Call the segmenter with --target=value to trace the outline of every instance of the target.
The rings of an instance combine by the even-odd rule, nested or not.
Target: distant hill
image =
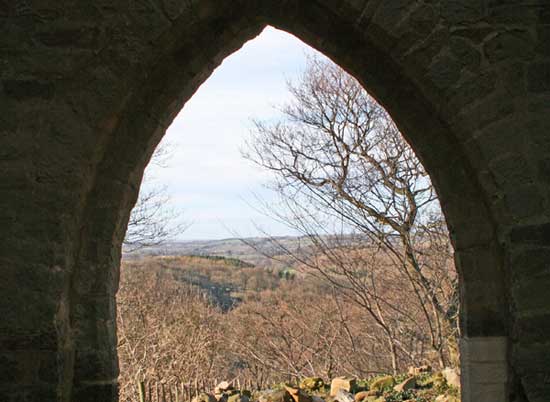
[[[238,305],[249,296],[256,297],[261,291],[277,288],[282,280],[294,280],[296,275],[290,275],[291,268],[270,268],[263,266],[256,266],[233,257],[209,256],[143,256],[123,261],[121,271],[124,277],[130,277],[141,271],[147,271],[155,275],[159,278],[164,278],[173,283],[185,283],[199,289],[212,302],[223,311],[227,311]]]
[[[230,258],[235,258],[254,265],[260,265],[266,267],[281,267],[286,265],[288,258],[283,256],[285,249],[294,252],[307,249],[309,244],[309,239],[302,237],[285,236],[273,238],[261,237],[248,238],[244,239],[232,238],[217,240],[206,240],[178,241],[166,243],[160,246],[150,247],[133,252],[124,254],[125,259],[139,258],[145,256],[220,256]],[[271,256],[279,257],[279,261],[268,258]]]

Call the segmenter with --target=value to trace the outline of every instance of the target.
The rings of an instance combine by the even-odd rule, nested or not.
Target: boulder
[[[309,378],[304,378],[300,383],[300,388],[308,390],[315,391],[320,389],[324,386],[324,382],[322,378],[316,377],[307,377]]]
[[[427,384],[431,384],[432,387],[435,388],[441,387],[445,385],[446,381],[441,372],[437,372],[433,374],[427,379]]]
[[[312,402],[324,402],[326,401],[322,398],[318,396],[314,395],[312,396],[311,397]]]
[[[460,402],[460,400],[456,397],[448,395],[443,394],[436,397],[435,402]]]
[[[218,402],[227,402],[228,395],[223,393],[215,393],[214,396],[217,401]]]
[[[294,402],[312,402],[312,400],[311,396],[304,392],[302,389],[285,386],[286,391],[291,397]]]
[[[335,400],[339,402],[354,402],[354,398],[352,394],[345,390],[341,389],[339,389],[335,397]]]
[[[411,366],[408,370],[408,374],[411,376],[417,376],[424,373],[430,373],[432,370],[431,366],[427,365],[421,365],[423,366],[415,367]]]
[[[202,393],[193,398],[192,402],[217,402],[216,398],[212,395],[207,393]]]
[[[374,397],[378,397],[379,393],[378,391],[374,390],[371,390],[367,391],[362,391],[355,394],[354,401],[357,402],[361,402],[365,400],[366,398],[374,396]]]
[[[374,396],[370,396],[364,401],[367,402],[386,402],[386,399],[383,397]]]
[[[294,402],[294,401],[290,394],[285,390],[271,390],[273,391],[268,391],[261,394],[258,398],[258,402]]]
[[[243,395],[239,393],[232,395],[227,398],[227,402],[249,402],[249,398],[245,395]]]
[[[460,376],[457,371],[456,369],[450,368],[446,368],[441,372],[447,383],[449,385],[453,386],[457,388],[460,388]]]
[[[395,381],[393,377],[390,375],[387,376],[379,377],[371,383],[370,388],[372,390],[379,391],[383,391],[384,389],[391,388],[395,385]]]
[[[215,388],[215,389],[220,391],[223,392],[234,388],[233,387],[228,381],[221,381]]]
[[[352,392],[354,391],[356,386],[356,382],[355,379],[350,378],[346,377],[337,377],[332,380],[331,384],[330,395],[332,396],[336,396],[339,390],[343,390],[348,392]]]
[[[416,386],[416,379],[413,375],[394,387],[394,391],[399,392],[408,391],[406,390],[414,389]]]
[[[234,390],[234,387],[227,381],[221,381],[214,389],[214,395],[217,401],[222,401],[228,399],[225,397],[229,396],[230,392]]]

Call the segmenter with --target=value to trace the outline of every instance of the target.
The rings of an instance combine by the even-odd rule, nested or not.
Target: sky
[[[223,238],[256,236],[265,233],[276,236],[296,234],[282,224],[266,216],[253,206],[257,201],[257,196],[268,203],[275,200],[275,194],[266,187],[273,177],[241,156],[247,140],[251,136],[252,119],[267,120],[278,118],[279,114],[275,108],[289,100],[287,81],[298,79],[305,67],[307,56],[318,53],[290,34],[268,27],[256,38],[248,42],[238,51],[226,58],[186,104],[167,131],[162,143],[170,155],[163,167],[152,164],[146,170],[145,186],[164,186],[169,198],[169,208],[178,212],[180,221],[191,226],[177,236],[176,240],[219,239]]]

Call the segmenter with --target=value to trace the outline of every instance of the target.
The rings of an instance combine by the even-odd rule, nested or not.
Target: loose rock
[[[316,377],[311,377],[303,379],[300,383],[300,388],[309,390],[314,391],[321,389],[324,385],[324,382],[322,378]]]
[[[216,390],[220,390],[221,392],[226,391],[230,389],[233,389],[233,386],[227,381],[221,381],[215,388]]]
[[[414,389],[416,386],[416,379],[413,375],[394,387],[395,392],[402,392],[407,390]]]
[[[348,392],[352,392],[354,391],[356,387],[356,383],[355,379],[344,377],[337,377],[332,380],[331,384],[330,395],[332,396],[336,396],[339,390],[341,389]]]
[[[450,368],[446,368],[441,372],[447,383],[447,384],[455,387],[460,388],[460,376],[457,371],[457,370]]]
[[[368,391],[362,391],[357,393],[354,398],[355,402],[361,402],[365,400],[366,398],[371,397],[373,396],[378,397],[378,391],[374,390],[370,390]]]
[[[212,395],[207,393],[202,393],[197,396],[193,398],[192,402],[217,402],[216,398]]]
[[[231,395],[234,388],[228,381],[221,381],[214,389],[214,395],[215,399],[219,402],[223,402],[227,401],[227,398]]]
[[[227,402],[249,402],[249,398],[246,396],[238,393],[233,395],[232,395],[227,398]]]
[[[395,381],[393,377],[389,375],[388,376],[384,376],[377,379],[371,383],[370,388],[372,390],[381,391],[387,388],[391,388],[395,385]]]
[[[386,402],[386,399],[384,397],[370,396],[364,401],[369,402]]]
[[[285,390],[278,390],[276,391],[269,391],[261,394],[258,399],[258,402],[294,402],[294,401],[290,394]]]
[[[339,389],[335,397],[336,401],[341,402],[354,402],[354,398],[352,394],[343,389]]]
[[[427,365],[422,365],[424,366],[414,367],[409,367],[408,372],[409,375],[413,376],[417,376],[424,373],[428,373],[432,371],[432,370],[431,366]]]
[[[439,395],[435,400],[435,402],[460,402],[459,399],[453,396],[446,395],[442,394],[443,395]]]
[[[302,390],[298,388],[294,388],[287,386],[285,386],[286,392],[290,395],[294,402],[312,402],[312,400],[311,396],[306,393]]]

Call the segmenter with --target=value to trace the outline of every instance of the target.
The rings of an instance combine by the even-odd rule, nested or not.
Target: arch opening
[[[300,39],[322,51],[355,76],[390,112],[430,172],[441,196],[443,207],[448,219],[457,253],[457,262],[462,284],[463,328],[465,342],[462,348],[465,356],[479,356],[483,350],[492,350],[478,365],[494,364],[497,370],[505,370],[507,377],[507,314],[505,284],[493,283],[494,289],[487,293],[487,278],[504,278],[500,271],[502,262],[499,246],[495,238],[495,228],[478,184],[472,174],[472,168],[457,151],[461,146],[453,136],[450,122],[446,122],[442,111],[437,111],[418,88],[375,46],[357,39],[344,46],[340,45],[342,36],[351,36],[354,32],[345,25],[334,24],[336,32],[316,32],[308,25],[310,17],[304,22],[287,24],[292,18],[276,16],[261,17],[253,30],[245,29],[237,35],[236,43],[229,39],[229,45],[221,46],[222,52],[230,53],[242,44],[247,35],[258,33],[267,22],[286,31],[296,33]],[[147,138],[145,155],[150,154],[154,144],[159,141],[160,136],[192,90],[182,92],[176,85],[177,93],[147,98],[168,105],[166,109],[153,105],[152,110],[158,109],[158,115],[149,122],[152,129],[160,121],[164,122],[153,136]],[[210,59],[201,54],[197,63],[210,72],[222,60],[222,56],[217,55]],[[173,88],[166,77],[170,77],[162,67],[159,74],[162,84]],[[191,80],[190,87],[197,87],[207,75],[202,71],[193,77],[199,77],[197,81]],[[499,395],[507,391],[507,380],[500,383]],[[475,370],[475,361],[472,369],[467,361],[463,370]],[[481,389],[488,388],[485,384],[480,384]],[[165,88],[169,92],[174,90]]]
[[[122,296],[119,289],[119,297],[124,300],[122,305],[124,318],[123,320],[119,320],[119,332],[119,338],[124,339],[124,343],[131,343],[129,334],[137,331],[128,327],[130,319],[134,318],[134,326],[136,317],[132,317],[132,312],[128,310],[128,306],[134,306],[138,311],[135,312],[139,317],[141,314],[146,315],[145,311],[151,309],[151,311],[160,308],[161,310],[164,306],[159,299],[153,302],[154,299],[146,295],[147,292],[151,293],[150,284],[143,283],[143,287],[141,288],[136,280],[130,276],[133,270],[130,270],[130,266],[136,268],[135,273],[137,275],[147,276],[141,270],[150,268],[156,270],[158,265],[165,266],[170,272],[170,276],[173,271],[176,276],[175,272],[179,269],[181,270],[178,275],[181,275],[181,279],[185,280],[185,272],[189,270],[193,271],[193,268],[189,266],[195,264],[199,265],[207,261],[212,261],[212,259],[207,256],[208,258],[199,256],[180,258],[172,256],[171,258],[162,258],[158,260],[150,260],[141,264],[145,266],[139,267],[139,263],[131,262],[122,270],[123,276],[122,286],[123,286]],[[320,277],[311,276],[312,280],[316,280],[316,282],[312,283],[309,288],[303,283],[303,279],[301,276],[296,278],[297,273],[295,269],[291,269],[287,266],[280,266],[276,264],[263,272],[254,272],[254,276],[251,280],[259,283],[276,281],[276,284],[272,287],[285,287],[285,282],[292,280],[292,284],[286,287],[286,291],[290,291],[294,294],[306,293],[317,300],[316,307],[321,307],[322,303],[328,310],[332,306],[333,310],[336,305],[340,305],[339,308],[347,311],[349,315],[351,311],[355,311],[355,318],[360,317],[357,306],[355,306],[347,300],[342,300],[338,298],[334,298],[335,305],[329,303],[333,299],[320,297],[325,293],[330,293],[330,286],[330,282],[324,285],[326,288],[319,287]],[[354,99],[358,110],[361,106],[365,106],[365,113],[368,112],[374,116],[380,114],[381,121],[378,124],[382,123],[382,119],[386,123],[391,123],[387,120],[387,116],[385,112],[369,98],[365,98],[366,94],[363,95],[363,97],[356,99],[353,94],[357,93],[360,88],[358,84],[348,76],[343,73],[340,69],[327,60],[316,58],[318,59],[310,59],[308,71],[309,71],[309,80],[305,80],[305,82],[311,84],[312,80],[316,79],[318,80],[322,79],[323,81],[332,77],[334,85],[338,82],[347,83],[339,89],[343,91],[347,90],[348,95],[350,95],[350,99]],[[315,254],[316,252],[323,258],[323,252],[326,258],[330,253],[334,253],[339,248],[345,251],[344,246],[350,251],[354,248],[359,249],[366,240],[362,239],[360,235],[350,232],[349,224],[346,224],[346,228],[340,226],[339,233],[332,227],[331,231],[327,231],[327,225],[323,225],[324,232],[319,233],[308,231],[311,227],[309,224],[306,226],[301,226],[301,230],[297,231],[303,235],[303,239],[294,239],[298,244],[302,244],[302,247],[306,248],[307,238],[314,238],[318,241],[324,242],[328,245],[330,244],[329,248],[317,250],[317,248],[313,246],[309,246]],[[399,355],[399,373],[400,373],[406,370],[409,365],[418,365],[422,362],[426,363],[428,358],[428,354],[424,354],[423,350],[427,347],[425,343],[426,339],[419,339],[418,345],[413,346],[409,351],[401,342],[401,348],[408,353],[410,359],[406,361],[406,358],[402,351],[396,352],[396,356]],[[252,304],[250,300],[254,301],[255,298],[265,298],[264,302],[267,304],[271,301],[275,300],[279,303],[286,301],[284,298],[284,293],[274,294],[268,297],[264,294],[269,292],[262,293],[259,291],[251,298],[245,299],[240,305],[240,310],[245,310],[250,309],[250,314],[258,313],[258,320],[262,317],[276,317],[276,310],[274,311],[269,310],[269,308],[265,311],[255,311],[255,308],[262,307],[258,305],[251,307],[246,303]],[[125,370],[129,372],[123,372],[124,376],[123,392],[124,396],[128,396],[129,392],[131,394],[134,389],[135,384],[134,383],[136,367],[131,367],[131,356],[128,356],[128,347],[134,355],[137,351],[130,345],[126,345],[122,352],[124,357],[122,360],[121,372]],[[386,363],[380,363],[387,359],[382,352],[377,356],[370,356],[374,361],[377,357],[380,361],[376,363],[379,366],[375,366],[373,362],[366,360],[361,365],[357,362],[351,365],[358,371],[354,374],[361,378],[376,372],[386,371],[391,372],[392,368],[388,360]],[[317,314],[317,316],[311,317],[307,314],[302,316],[302,321],[295,323],[298,327],[302,325],[306,327],[317,327],[321,322],[325,323],[322,325],[329,325],[332,320],[337,320],[336,312],[327,310],[325,317],[318,315],[319,311],[312,309],[309,314],[313,315]],[[324,377],[330,379],[335,375],[339,373],[349,372],[350,368],[345,369],[343,365],[333,364],[335,366],[330,368],[327,372],[320,372],[319,366],[322,366],[322,364],[313,360],[309,365],[317,367],[314,371],[301,370],[297,370],[290,378],[294,379],[295,377],[300,375],[304,377],[321,374]],[[237,321],[232,321],[234,314],[238,317],[239,312],[235,313],[234,311],[226,311],[231,310],[236,306],[225,304],[226,299],[222,301],[215,293],[212,297],[218,302],[218,306],[223,310],[225,314],[222,319],[226,324],[225,325],[229,327],[237,327],[246,321],[246,317],[241,316]],[[292,240],[282,245],[279,244],[277,239],[268,238],[267,240],[276,248],[280,248],[282,256],[279,257],[279,259],[284,256],[288,257],[290,261],[287,264],[291,264],[293,259],[297,267],[299,263],[305,261],[302,259],[306,258],[307,253],[304,256],[291,253],[284,255],[285,251],[288,246],[292,247]],[[246,378],[245,375],[251,374],[244,371],[246,370],[242,370],[238,376],[234,371],[231,375],[227,374],[225,376],[221,374],[224,371],[216,371],[217,374],[203,374],[201,378],[207,377],[207,375],[217,378],[228,378],[239,377],[241,384],[250,383],[249,382],[257,383],[258,378]],[[439,350],[440,356],[439,358],[429,357],[434,367],[444,368],[449,363],[450,357],[446,346],[444,351],[435,348],[434,351]],[[388,138],[388,144],[392,137],[400,146],[394,150],[397,152],[404,155],[405,160],[409,158],[409,153],[400,147],[405,143],[399,138],[401,138],[397,131],[393,129],[386,135],[392,136]],[[260,382],[271,384],[278,383],[284,380],[288,380],[288,377],[274,377],[272,373],[270,378],[269,374],[269,370],[267,369],[260,373],[262,378]],[[214,106],[208,108],[208,114],[218,116],[218,119],[221,119],[220,115],[226,116],[227,109],[224,113],[219,113],[228,108],[228,106],[218,104],[218,109]],[[299,312],[308,307],[310,303],[305,302],[303,298],[296,298],[299,300],[290,300],[295,302],[294,308],[297,308],[298,311],[291,310],[291,314]],[[183,245],[185,251],[178,251],[176,247],[171,246],[172,250],[167,252],[167,255],[180,254],[195,254],[198,252],[193,250],[192,246],[185,249],[186,245]],[[233,366],[242,368],[240,365],[249,366],[250,361],[242,360],[237,364],[228,360],[222,360],[221,364],[223,364],[228,368]],[[155,303],[155,306],[151,305],[143,309],[143,301],[140,303],[136,303],[137,297],[143,288],[144,301],[146,298],[151,303]],[[364,264],[374,264],[365,257],[357,256],[356,258],[350,261],[353,265]],[[237,351],[233,351],[229,348],[227,352],[219,351],[225,349],[218,349],[213,344],[211,352],[218,351],[217,353],[222,353],[222,356],[238,355]],[[216,96],[226,99],[233,99],[239,94],[234,92],[229,94],[226,94],[216,91]],[[209,133],[204,133],[202,128],[200,125],[195,127],[194,133],[201,133],[201,140],[203,141],[210,142],[206,138]],[[306,265],[300,268],[300,274],[306,274],[313,269],[319,268],[319,266],[310,265]],[[212,315],[212,323],[214,324],[216,314],[208,308],[212,306],[201,306],[204,310],[203,313],[208,316]],[[183,168],[183,171],[193,171],[193,169],[200,169],[202,163],[195,161],[194,166],[187,165],[188,169]],[[447,265],[451,259],[447,253],[443,258],[446,260],[447,264],[443,264],[445,267],[444,272],[448,270],[451,277],[454,277],[454,272],[451,272]],[[231,341],[231,337],[232,333],[228,330],[226,332],[227,339],[223,343],[229,344],[238,343],[238,339]],[[256,358],[260,353],[260,349],[263,345],[265,349],[265,344],[262,345],[261,338],[256,345],[258,349],[253,356],[248,356],[248,358]],[[224,123],[210,128],[210,130],[218,130],[222,131],[227,128],[227,123],[224,119]],[[220,150],[214,151],[208,148],[208,154],[212,157],[219,158],[224,156],[220,155]],[[173,124],[179,126],[178,121],[180,122],[185,121],[186,118],[193,118],[187,113],[183,113],[184,115],[181,119],[177,117]],[[236,282],[229,281],[227,285],[229,287],[237,286],[238,287],[247,287],[237,280]],[[352,336],[357,337],[357,342],[361,344],[359,328],[356,324],[353,330],[356,333]],[[176,318],[172,316],[168,317],[170,307],[167,307],[163,315],[164,319],[169,321]],[[240,258],[239,250],[235,250],[236,252],[229,255],[221,253],[223,257]],[[181,131],[183,132],[187,130],[187,135],[192,135],[194,130],[189,130],[190,127],[182,124]],[[439,238],[439,233],[433,232],[432,234],[436,236],[444,243],[448,243],[447,234]],[[265,264],[265,260],[260,260],[259,264],[256,264],[256,267],[249,267],[243,263],[244,268],[261,268]],[[268,320],[266,321],[258,322],[253,326],[273,325],[274,323]],[[192,349],[197,348],[196,353],[197,355],[202,350],[199,343],[189,345]],[[225,261],[217,258],[213,260],[217,263],[211,262],[213,271],[220,268],[216,265],[219,261]],[[197,307],[196,303],[193,305],[193,300],[196,302],[192,297],[189,297],[189,304],[194,306],[189,308],[194,312]],[[210,339],[208,329],[210,328],[204,328],[202,335],[205,339]],[[344,348],[336,341],[332,347],[332,348],[340,350],[342,352]],[[188,371],[181,369],[181,374],[184,378],[188,378],[191,375]],[[379,238],[384,236],[384,233],[370,232],[370,236],[378,235],[378,242],[380,242]],[[405,291],[405,288],[409,289],[405,283],[406,278],[400,278],[404,283],[402,293],[406,293],[410,290]],[[241,273],[248,278],[245,282],[249,282],[248,277],[250,276],[246,269],[243,269]],[[450,289],[443,289],[451,283],[447,283],[439,288],[443,293]],[[186,273],[191,276],[186,279],[193,283],[194,273]],[[173,290],[169,282],[164,282],[169,292]],[[250,88],[239,82],[238,85],[243,85],[242,91],[246,94],[246,90]],[[238,248],[242,248],[242,245],[238,245],[238,241],[233,241],[233,247]],[[156,279],[150,278],[148,279],[154,283],[163,279],[156,276]],[[420,168],[419,176],[425,177],[424,168]],[[386,348],[385,344],[381,343],[378,347],[371,346],[375,349],[382,348]],[[353,356],[352,352],[346,358],[340,357],[338,358],[352,360]],[[346,262],[341,266],[344,268],[351,267],[350,263]],[[156,328],[160,325],[153,316],[154,326]],[[182,349],[181,345],[174,344],[173,349]],[[250,253],[257,252],[261,254],[262,250],[257,250],[253,248]],[[236,270],[239,268],[229,267],[226,275],[230,275],[229,269]],[[368,346],[363,346],[363,355],[367,355],[366,350]],[[145,377],[154,375],[154,369],[152,374],[151,370],[147,375],[142,375]],[[239,99],[239,104],[242,102],[247,105],[246,99]],[[426,201],[423,197],[419,196],[418,200],[423,202]],[[428,255],[430,251],[426,248],[423,254]],[[350,110],[342,110],[343,113],[351,113]],[[252,260],[245,260],[245,262],[256,262],[256,259]],[[390,285],[399,287],[399,283],[389,284]],[[363,325],[365,329],[368,325],[366,320]],[[267,333],[261,336],[268,340]],[[214,186],[219,182],[212,180],[211,180]],[[436,333],[434,331],[435,337],[438,337],[442,334]],[[209,247],[208,244],[203,243],[202,247]],[[213,80],[220,83],[219,77]],[[444,223],[440,217],[437,222]],[[393,272],[397,275],[403,275],[403,272],[399,273]],[[333,75],[328,74],[324,76],[324,72],[329,72]],[[256,274],[260,274],[261,278],[257,279]],[[162,293],[162,288],[158,288],[157,291]],[[413,170],[416,171],[416,167],[410,170],[411,175]],[[215,246],[211,246],[214,252],[216,252]],[[140,373],[144,367],[138,367]],[[363,122],[365,127],[371,125]],[[268,232],[263,235],[271,235],[272,233]],[[201,98],[200,94],[195,94],[195,96]],[[186,145],[190,145],[190,141],[186,141]],[[248,76],[248,72],[243,72],[244,75]],[[278,323],[282,325],[286,322],[283,321]],[[356,121],[350,121],[350,124],[358,122]],[[234,179],[239,182],[239,176]],[[376,316],[372,309],[370,313]],[[152,353],[159,353],[154,350],[151,350]],[[158,250],[162,250],[162,248],[157,248],[154,253]],[[276,289],[270,293],[277,292],[278,289]],[[307,342],[312,342],[312,340],[308,338]],[[293,362],[292,366],[297,366],[300,364],[294,364]],[[207,272],[205,275],[210,278],[210,276]],[[378,281],[379,276],[377,272],[377,277],[376,281]],[[332,237],[329,241],[327,235]],[[394,275],[389,273],[388,273],[388,277]],[[177,298],[177,293],[172,294]],[[119,356],[120,358],[121,349],[119,349]],[[131,369],[133,374],[128,374]],[[233,114],[238,112],[231,110]],[[182,166],[178,166],[178,169],[182,169]],[[205,176],[204,181],[209,180]],[[429,313],[430,319],[434,319]],[[288,335],[283,331],[282,335]],[[353,343],[350,347],[356,347]],[[174,361],[178,361],[178,359],[174,357]],[[160,378],[172,378],[168,376]],[[245,118],[250,117],[247,113]],[[204,90],[203,86],[199,92]],[[225,198],[224,200],[220,200],[220,202],[225,202]],[[274,269],[277,271],[272,275]],[[385,320],[391,317],[388,315]],[[174,331],[177,331],[177,328],[173,328]],[[331,94],[333,92],[327,92],[327,94]],[[204,103],[205,96],[202,97]],[[203,117],[204,117],[201,113],[197,113]],[[372,124],[376,124],[373,119]],[[299,219],[294,216],[294,220]],[[365,270],[360,268],[360,272]],[[354,276],[349,278],[354,280]],[[412,304],[412,299],[408,301]],[[274,332],[279,328],[274,328]],[[266,363],[268,367],[272,365]],[[200,384],[202,380],[196,382]],[[236,85],[233,81],[232,86]],[[281,303],[280,308],[284,307]],[[383,148],[378,150],[382,152]],[[454,283],[453,278],[450,281]],[[396,280],[395,282],[400,282],[400,280]],[[229,293],[229,299],[232,299]],[[188,374],[182,374],[184,371]],[[372,107],[373,111],[369,112]],[[382,261],[378,262],[383,265]],[[410,289],[411,295],[413,290]],[[172,140],[176,137],[172,136]],[[229,165],[226,169],[230,169]],[[192,188],[192,184],[188,187]],[[430,194],[427,198],[431,198]],[[342,221],[338,224],[342,225]],[[205,232],[197,232],[201,234]],[[194,238],[192,234],[190,238]],[[237,260],[236,264],[240,264]],[[231,276],[235,275],[231,272]],[[252,292],[256,292],[253,288]],[[167,303],[165,299],[163,303]],[[418,314],[417,310],[414,314]],[[388,314],[384,311],[384,315]],[[144,329],[140,327],[142,332]],[[138,336],[138,340],[142,338]],[[326,347],[330,347],[327,343]],[[209,357],[205,357],[205,359],[209,359]],[[269,358],[265,358],[266,362]],[[191,385],[193,385],[193,381],[191,381]],[[213,281],[214,286],[216,281]],[[174,338],[177,335],[173,334]],[[313,345],[308,347],[313,348]],[[236,305],[240,303],[237,301]],[[154,333],[156,337],[158,334]],[[185,316],[184,312],[181,313]],[[350,319],[351,315],[347,318]],[[243,95],[244,98],[247,95]],[[223,103],[222,101],[217,103]],[[230,135],[227,132],[226,135]],[[435,202],[435,199],[431,200]],[[263,285],[258,285],[261,286],[266,287]],[[399,319],[395,320],[399,322]],[[219,331],[223,333],[223,330]],[[344,335],[342,332],[342,338]],[[380,334],[378,336],[383,337]],[[413,356],[417,356],[414,359]],[[321,360],[320,356],[318,360]],[[210,366],[207,363],[206,366]],[[243,336],[242,332],[240,335]],[[232,79],[228,77],[227,79]],[[186,342],[185,340],[181,342]],[[220,364],[219,362],[215,364]],[[222,71],[223,67],[221,67]]]

